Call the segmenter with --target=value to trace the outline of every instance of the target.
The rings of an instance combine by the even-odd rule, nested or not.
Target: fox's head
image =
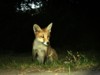
[[[45,28],[41,28],[39,25],[35,24],[34,23],[33,28],[36,40],[37,40],[47,46],[49,44],[50,34],[52,26],[52,23],[51,23]]]

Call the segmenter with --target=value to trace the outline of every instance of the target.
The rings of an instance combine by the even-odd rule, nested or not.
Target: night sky
[[[10,1],[5,0],[0,2],[0,40],[0,52],[10,51],[19,52],[23,52],[27,51],[31,52],[32,47],[32,43],[34,39],[33,26],[34,23],[36,23],[42,27],[44,27],[48,25],[49,23],[53,22],[52,32],[51,33],[51,37],[50,42],[51,40],[51,46],[55,47],[56,48],[62,47],[67,49],[88,50],[94,49],[95,50],[99,50],[99,43],[100,45],[99,38],[99,25],[98,20],[99,22],[98,16],[99,12],[98,7],[98,3],[94,2],[96,1],[81,0],[83,1],[77,0],[72,0],[72,3],[71,0],[48,0],[47,4],[44,8],[46,9],[44,11],[38,14],[31,16],[30,14],[24,13],[23,14],[21,13],[16,12],[15,6],[18,1],[19,0],[8,0]]]

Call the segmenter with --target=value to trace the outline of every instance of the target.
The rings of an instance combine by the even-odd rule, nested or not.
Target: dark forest
[[[36,23],[43,27],[47,26],[49,23],[53,22],[53,26],[51,36],[52,34],[51,41],[51,45],[55,47],[59,47],[74,48],[78,48],[82,50],[81,48],[83,48],[86,50],[94,49],[98,50],[99,48],[99,37],[98,18],[98,11],[95,2],[86,1],[70,0],[64,0],[60,1],[54,0],[49,0],[46,2],[45,0],[44,7],[43,7],[38,10],[40,12],[35,12],[36,10],[35,8],[34,11],[28,11],[24,13],[25,12],[16,11],[16,4],[19,2],[20,4],[20,1],[17,0],[13,1],[14,0],[7,1],[5,0],[4,2],[2,1],[0,5],[1,6],[1,10],[0,25],[0,47],[1,51],[4,50],[26,51],[31,51],[31,48],[34,37],[33,29],[33,24]]]

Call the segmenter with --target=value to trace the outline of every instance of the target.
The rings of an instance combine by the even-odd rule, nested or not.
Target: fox
[[[58,60],[58,55],[55,49],[51,47],[50,42],[50,36],[51,30],[53,23],[50,23],[47,27],[43,28],[41,28],[38,24],[34,24],[33,26],[33,30],[35,35],[35,38],[32,45],[32,57],[33,61],[36,60],[40,63],[43,64],[44,64],[48,61],[52,62],[56,60]]]

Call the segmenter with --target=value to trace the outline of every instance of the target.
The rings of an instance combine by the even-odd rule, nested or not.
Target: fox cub
[[[33,41],[32,55],[34,61],[34,59],[38,60],[38,62],[43,64],[47,61],[49,60],[50,62],[54,62],[53,61],[58,59],[58,56],[56,52],[50,45],[50,40],[49,42],[50,38],[50,34],[52,26],[52,23],[50,23],[47,27],[42,29],[39,25],[35,24],[33,25],[33,29],[35,36],[34,43]]]

